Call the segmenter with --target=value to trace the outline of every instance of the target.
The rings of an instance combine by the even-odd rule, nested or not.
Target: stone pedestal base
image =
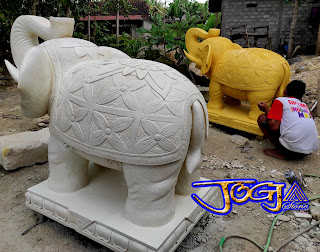
[[[234,105],[224,104],[224,108],[220,110],[208,109],[209,121],[215,123],[243,131],[254,134],[260,136],[264,135],[258,126],[257,121],[249,119],[248,116],[250,109],[250,105],[243,104],[239,105]]]
[[[166,225],[159,227],[143,227],[133,224],[125,218],[124,206],[127,195],[127,188],[122,173],[115,170],[93,167],[89,170],[91,179],[88,186],[76,192],[67,194],[55,193],[49,190],[47,180],[28,189],[26,196],[26,206],[62,224],[75,230],[85,236],[115,251],[128,251],[136,252],[144,251],[148,252],[153,251],[174,251],[203,215],[206,211],[200,207],[192,200],[190,196],[175,196],[176,208],[175,217]],[[207,188],[202,188],[197,194],[208,203],[212,202],[217,194],[218,190],[209,187]]]

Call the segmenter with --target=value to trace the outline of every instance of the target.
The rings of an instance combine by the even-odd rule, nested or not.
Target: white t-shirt
[[[281,122],[280,127],[280,136],[279,140],[282,145],[289,150],[300,153],[309,154],[319,149],[319,140],[317,131],[315,123],[309,110],[306,104],[302,102],[298,99],[289,97],[278,97],[273,103],[268,115],[268,119],[273,119],[277,120]]]

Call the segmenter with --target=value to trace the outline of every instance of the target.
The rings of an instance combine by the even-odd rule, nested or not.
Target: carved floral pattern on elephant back
[[[53,66],[57,83],[60,83],[62,76],[65,76],[66,72],[72,67],[80,62],[86,62],[90,60],[96,60],[104,56],[104,52],[100,49],[102,48],[88,41],[72,38],[62,38],[46,41],[40,45],[45,47],[52,61],[52,66]],[[59,48],[59,50],[56,49]]]
[[[264,50],[260,48],[251,48],[249,49],[245,49],[237,50],[237,53],[233,50],[225,52],[223,57],[220,61],[217,68],[216,74],[214,78],[221,83],[234,88],[238,88],[242,90],[264,90],[277,89],[283,78],[279,69],[281,69],[286,62],[285,59],[281,60],[281,57],[275,57],[276,53],[268,50]],[[268,74],[265,74],[267,70]]]
[[[57,124],[54,129],[71,141],[81,143],[95,151],[96,150],[103,154],[117,153],[127,156],[144,156],[157,157],[177,152],[190,137],[190,111],[186,110],[184,106],[190,106],[194,100],[200,99],[198,90],[189,80],[178,72],[163,64],[145,60],[119,59],[117,60],[104,60],[90,61],[76,66],[67,73],[60,86],[56,107]]]

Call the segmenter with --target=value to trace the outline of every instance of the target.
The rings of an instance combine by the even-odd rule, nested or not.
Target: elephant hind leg
[[[249,101],[251,106],[249,114],[249,118],[255,121],[257,121],[258,117],[263,113],[259,108],[257,104],[258,102],[263,101],[267,103],[270,108],[272,101],[272,100],[274,97],[274,93],[271,92],[273,91],[267,90],[265,91],[252,91],[248,92],[248,99]]]
[[[194,188],[190,185],[194,182],[200,180],[200,163],[198,168],[190,174],[188,172],[186,168],[186,163],[184,163],[179,174],[178,181],[175,190],[176,194],[183,195],[192,195],[190,194],[195,193],[200,189],[198,188]]]
[[[205,142],[205,115],[202,107],[200,103],[197,101],[193,103],[192,110],[192,127],[190,140],[189,147],[184,163],[181,169],[176,187],[176,193],[182,195],[187,195],[196,192],[198,190],[191,187],[191,183],[200,179],[200,167],[202,159],[202,150],[204,146]]]
[[[163,165],[155,166],[148,166],[127,164],[123,164],[123,170],[128,189],[128,195],[125,208],[126,217],[132,222],[141,226],[161,226],[169,222],[173,218],[175,211],[175,204],[174,200],[175,190],[178,174],[182,165],[183,159],[175,162]]]
[[[48,149],[49,171],[49,175],[48,182],[50,190],[57,192],[67,193],[76,191],[81,189],[87,185],[89,181],[88,170],[88,160],[87,160],[73,152],[70,147],[66,145],[59,139],[53,135],[51,135],[49,140]]]

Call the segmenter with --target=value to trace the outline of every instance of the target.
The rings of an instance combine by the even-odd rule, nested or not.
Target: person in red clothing
[[[295,80],[289,83],[286,88],[282,97],[275,99],[270,109],[266,103],[262,102],[258,102],[258,106],[265,114],[260,115],[257,122],[260,128],[267,138],[276,148],[274,149],[264,149],[263,152],[267,155],[282,159],[293,159],[302,157],[319,149],[319,140],[317,130],[312,116],[306,104],[300,101],[305,92],[306,85],[303,81]]]

